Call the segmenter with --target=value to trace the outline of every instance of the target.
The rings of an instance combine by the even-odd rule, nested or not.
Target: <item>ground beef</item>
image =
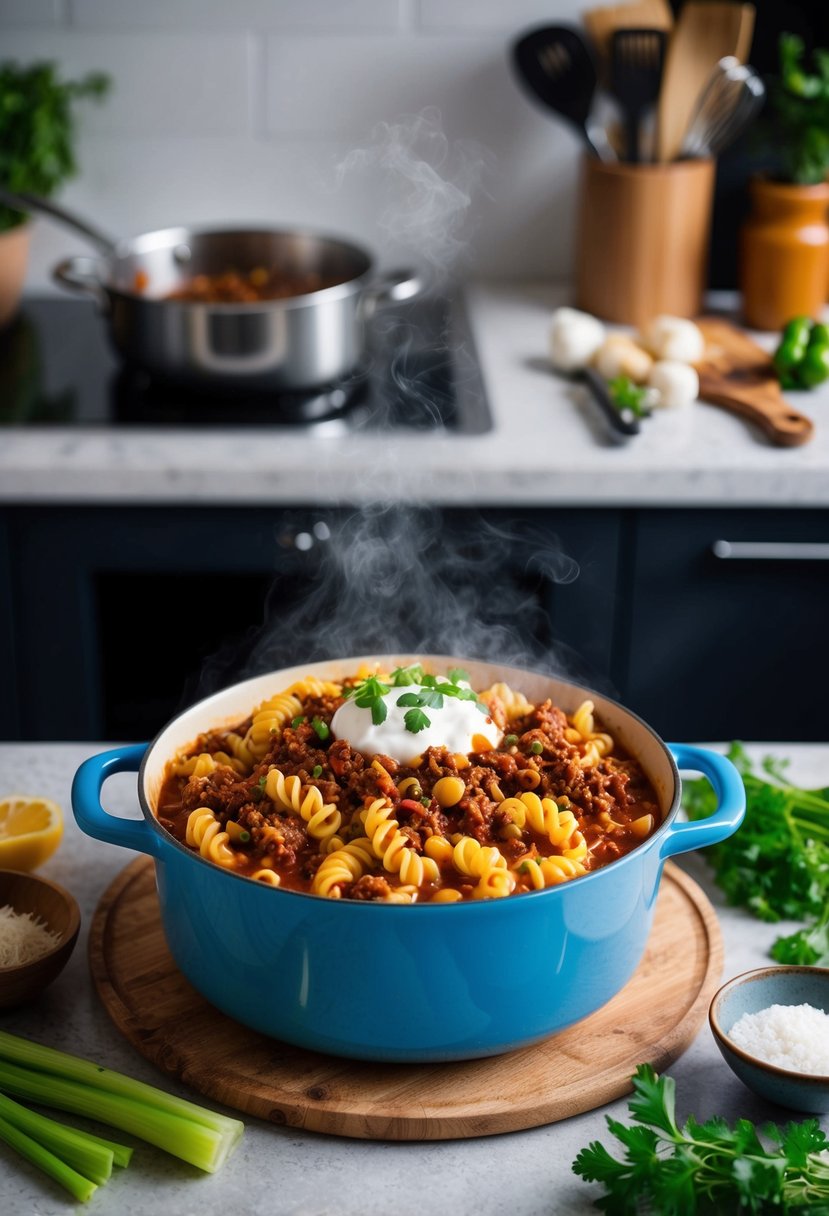
[[[351,887],[349,893],[350,898],[364,901],[381,900],[387,899],[391,893],[392,889],[387,879],[381,875],[367,874],[359,878]]]

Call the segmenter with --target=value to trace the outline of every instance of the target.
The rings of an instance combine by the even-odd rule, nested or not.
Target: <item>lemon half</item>
[[[24,795],[11,795],[0,799],[0,868],[29,872],[39,867],[54,853],[61,841],[63,830],[63,818],[61,808],[53,801],[40,797]]]

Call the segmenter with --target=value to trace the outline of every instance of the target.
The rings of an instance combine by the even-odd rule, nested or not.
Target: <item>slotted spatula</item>
[[[522,36],[513,46],[513,59],[519,78],[532,97],[546,108],[559,114],[576,129],[595,156],[603,155],[588,131],[588,120],[596,89],[597,76],[595,63],[586,43],[577,30],[566,26],[548,26],[537,28]]]
[[[636,163],[640,161],[640,129],[643,116],[654,106],[658,97],[662,76],[666,37],[664,30],[631,28],[614,30],[611,43],[609,90],[619,103],[625,120],[626,144],[626,160]]]
[[[754,27],[755,7],[748,3],[726,2],[722,0],[687,0],[680,11],[668,45],[657,112],[656,158],[660,163],[677,159],[694,109],[718,62],[724,57],[733,56],[742,64],[748,58]]]

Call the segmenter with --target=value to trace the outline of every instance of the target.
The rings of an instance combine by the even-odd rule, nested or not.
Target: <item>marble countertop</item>
[[[427,1211],[468,1216],[575,1216],[589,1212],[601,1189],[581,1182],[569,1169],[579,1149],[595,1138],[607,1140],[605,1115],[626,1119],[626,1101],[619,1101],[593,1112],[533,1130],[463,1141],[400,1143],[348,1140],[265,1123],[248,1116],[242,1145],[217,1175],[205,1176],[139,1141],[131,1165],[99,1190],[85,1209],[92,1216],[189,1216],[240,1211],[296,1216],[418,1216]],[[103,747],[89,744],[0,744],[0,792],[36,792],[59,801],[67,815],[63,843],[41,872],[70,889],[79,901],[83,918],[80,940],[66,969],[34,1007],[0,1014],[0,1027],[97,1060],[111,1067],[196,1100],[200,1097],[161,1074],[120,1036],[95,995],[86,963],[87,931],[95,907],[107,885],[134,855],[85,837],[74,824],[69,807],[70,781],[79,762]],[[749,1118],[756,1122],[788,1120],[792,1114],[766,1104],[744,1088],[722,1062],[706,1023],[687,1052],[669,1070],[677,1082],[679,1116]],[[791,926],[763,924],[725,905],[701,856],[691,854],[682,863],[709,896],[718,913],[725,946],[724,979],[768,962],[767,950],[777,935]],[[0,1145],[0,1211],[6,1216],[65,1216],[71,1201],[44,1176]],[[829,785],[829,745],[783,745],[750,749],[792,757],[792,779],[814,786]],[[106,785],[107,809],[116,814],[136,814],[135,775],[119,774]]]
[[[547,365],[547,332],[551,309],[567,299],[566,288],[534,284],[477,284],[467,290],[471,324],[493,418],[493,429],[483,435],[376,433],[323,435],[269,430],[205,431],[5,428],[0,446],[0,502],[31,503],[311,504],[320,506],[403,500],[438,505],[829,506],[829,386],[793,400],[817,423],[813,440],[799,449],[773,447],[754,427],[722,409],[698,403],[684,409],[659,411],[633,439],[617,440],[583,388],[553,375]]]

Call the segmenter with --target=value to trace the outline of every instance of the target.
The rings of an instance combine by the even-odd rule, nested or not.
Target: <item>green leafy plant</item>
[[[81,99],[103,99],[110,86],[109,78],[102,73],[90,73],[78,81],[61,81],[56,65],[46,61],[23,67],[14,62],[0,63],[0,184],[13,192],[27,192],[49,198],[76,170],[74,105]],[[0,232],[15,227],[25,220],[25,214],[0,204]]]
[[[606,1193],[594,1206],[612,1216],[630,1216],[647,1211],[664,1216],[693,1216],[697,1213],[813,1213],[829,1214],[829,1141],[815,1118],[787,1124],[782,1128],[770,1123],[758,1129],[748,1119],[738,1119],[732,1128],[720,1117],[701,1123],[691,1117],[680,1127],[675,1114],[675,1083],[671,1077],[659,1077],[649,1064],[639,1064],[632,1079],[634,1091],[628,1110],[635,1123],[629,1127],[607,1116],[608,1129],[624,1149],[621,1161],[597,1140],[581,1151],[573,1163],[574,1172],[587,1181],[603,1183]]]
[[[794,34],[784,33],[779,40],[780,74],[769,83],[770,126],[769,132],[779,161],[781,180],[802,185],[818,184],[824,181],[829,171],[829,49],[816,49],[811,56],[811,63],[807,65],[803,40]]]
[[[786,776],[787,763],[768,755],[761,761],[761,776],[743,747],[735,741],[727,753],[740,772],[746,789],[746,816],[740,828],[732,837],[707,851],[706,856],[729,903],[745,907],[761,920],[772,922],[785,918],[810,922],[802,931],[776,941],[771,952],[776,961],[829,966],[829,788],[806,790],[791,783]],[[716,809],[716,797],[705,778],[683,784],[683,803],[690,819],[704,819]]]

